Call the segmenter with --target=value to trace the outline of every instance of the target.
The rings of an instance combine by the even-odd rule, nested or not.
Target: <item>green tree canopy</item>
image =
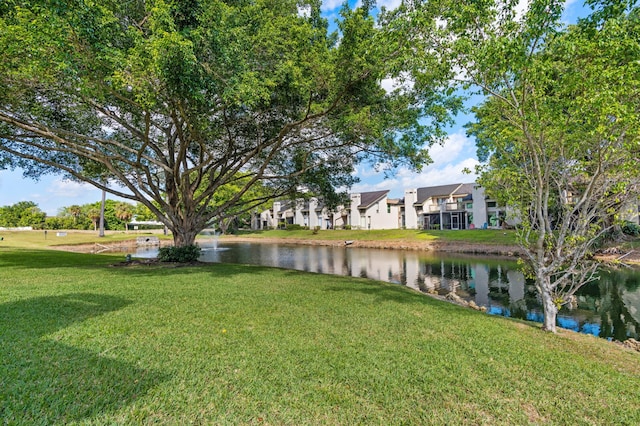
[[[0,207],[0,226],[5,227],[30,227],[39,228],[45,223],[46,214],[40,210],[36,203],[29,201],[23,201],[14,204]]]
[[[419,2],[408,12],[428,23],[419,35],[429,46],[439,39],[438,55],[457,72],[456,79],[464,89],[478,90],[486,100],[474,109],[477,121],[469,126],[469,133],[476,137],[480,159],[485,161],[480,180],[487,192],[510,208],[512,217],[519,221],[519,240],[526,254],[526,262],[543,301],[545,313],[545,329],[555,331],[557,309],[571,301],[576,290],[594,277],[597,265],[589,259],[595,243],[612,225],[611,221],[629,199],[636,199],[639,191],[640,135],[640,22],[637,8],[626,2],[607,1],[593,16],[567,28],[561,22],[564,1],[532,0],[522,13],[514,1],[465,1],[442,4]]]
[[[441,139],[447,107],[435,107],[448,99],[440,97],[420,98],[410,89],[388,93],[380,85],[381,80],[400,75],[399,60],[412,51],[384,22],[377,27],[369,13],[369,2],[355,11],[344,6],[339,23],[339,34],[329,34],[317,0],[267,0],[239,1],[205,0],[186,2],[166,0],[114,2],[68,1],[15,1],[0,7],[0,93],[0,160],[34,175],[53,170],[90,183],[113,194],[142,203],[172,230],[176,245],[192,244],[196,234],[212,220],[238,215],[270,199],[295,192],[303,185],[314,192],[332,192],[353,183],[353,166],[362,160],[393,167],[403,163],[419,168],[429,160],[424,145]],[[436,87],[445,82],[446,75],[436,70],[421,85]],[[229,184],[235,185],[234,195],[219,203],[218,191]],[[262,183],[261,191],[251,191],[256,183]],[[424,116],[438,119],[420,121]]]

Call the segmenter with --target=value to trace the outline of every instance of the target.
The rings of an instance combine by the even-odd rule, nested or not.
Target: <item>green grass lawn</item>
[[[66,245],[92,244],[96,243],[109,244],[122,241],[130,240],[134,240],[138,237],[153,235],[161,239],[172,240],[172,236],[164,236],[161,232],[141,231],[106,231],[105,237],[98,237],[98,231],[92,231],[65,230],[61,231],[49,230],[45,233],[42,229],[37,231],[0,231],[0,248],[5,247],[35,248],[52,247]],[[57,236],[58,232],[65,234],[62,236]]]
[[[351,240],[374,241],[399,240],[413,242],[442,240],[447,241],[488,244],[504,244],[511,245],[516,244],[515,232],[511,230],[479,230],[434,231],[393,229],[389,230],[321,230],[317,232],[309,230],[281,230],[245,231],[239,235],[255,238],[274,238],[318,240]]]
[[[556,335],[545,334],[535,325],[492,316],[439,301],[402,287],[368,280],[249,266],[215,264],[198,267],[139,266],[123,268],[109,266],[121,260],[121,256],[80,254],[12,247],[5,240],[0,247],[0,418],[6,424],[360,424],[640,424],[640,355],[593,337],[566,332]]]

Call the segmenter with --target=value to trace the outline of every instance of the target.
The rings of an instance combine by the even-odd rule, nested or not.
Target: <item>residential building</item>
[[[339,206],[333,210],[328,209],[320,199],[314,197],[308,200],[286,201],[276,201],[271,209],[260,212],[260,220],[253,223],[259,229],[283,227],[289,224],[295,224],[306,227],[324,229],[351,227],[357,229],[449,229],[498,228],[503,226],[506,216],[506,209],[498,205],[496,201],[487,198],[482,187],[472,183],[455,183],[455,184],[409,189],[405,191],[403,199],[388,199],[389,190],[357,193],[350,194],[349,206]]]
[[[401,227],[401,203],[397,200],[387,198],[389,190],[382,191],[355,193],[350,195],[351,202],[348,211],[350,212],[348,225],[354,228],[363,229],[396,229]]]

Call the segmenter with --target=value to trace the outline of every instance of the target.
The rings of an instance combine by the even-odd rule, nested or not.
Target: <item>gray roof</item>
[[[462,184],[456,183],[458,184],[453,184],[437,186],[418,188],[417,191],[417,200],[415,204],[420,205],[424,204],[428,199],[433,198],[444,197],[448,197],[456,191]]]
[[[417,202],[413,205],[423,205],[429,198],[440,198],[449,197],[453,195],[467,195],[472,193],[474,186],[473,182],[464,184],[457,183],[455,184],[418,188],[417,191]]]
[[[361,203],[358,207],[358,209],[366,209],[386,196],[389,192],[389,190],[381,190],[383,191],[366,192],[360,194],[361,198]]]
[[[466,183],[461,185],[460,186],[453,194],[454,195],[472,195],[475,184],[473,183]]]
[[[292,208],[292,204],[294,204],[290,201],[285,201],[287,202],[283,202],[279,211],[280,212],[284,212]]]

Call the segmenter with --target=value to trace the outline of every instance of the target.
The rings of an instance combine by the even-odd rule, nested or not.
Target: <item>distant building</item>
[[[486,197],[483,188],[474,183],[455,183],[455,184],[416,188],[406,190],[402,199],[388,199],[389,190],[357,193],[349,194],[350,205],[341,205],[332,210],[328,209],[320,199],[314,197],[308,200],[286,201],[281,200],[273,202],[273,207],[260,213],[259,220],[254,221],[254,229],[282,228],[294,224],[310,228],[328,229],[349,227],[356,229],[451,229],[498,228],[503,226],[507,218],[507,210],[495,201]]]

